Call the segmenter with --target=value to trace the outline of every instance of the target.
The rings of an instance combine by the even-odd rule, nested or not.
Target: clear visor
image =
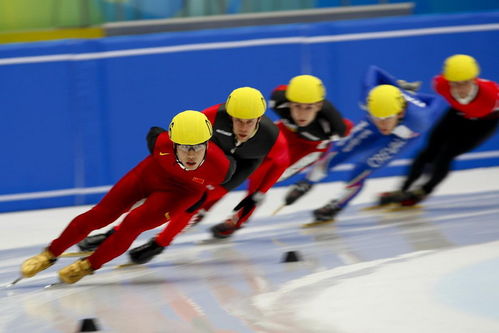
[[[188,152],[192,150],[192,151],[196,152],[200,151],[204,148],[206,147],[206,143],[202,143],[202,144],[191,145],[187,145],[177,144],[177,148],[182,151],[184,152]]]

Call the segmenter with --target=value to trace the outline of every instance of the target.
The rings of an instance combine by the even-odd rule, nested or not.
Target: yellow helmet
[[[265,99],[259,90],[249,87],[242,87],[232,91],[227,100],[225,105],[228,114],[233,117],[243,119],[252,119],[261,117],[265,113],[266,107],[266,103]]]
[[[177,114],[172,120],[169,126],[169,135],[171,140],[175,143],[185,145],[194,145],[203,143],[207,141],[211,138],[213,132],[211,124],[205,115],[198,111],[188,110]]]
[[[392,85],[379,85],[372,89],[369,93],[367,100],[367,108],[369,112],[373,117],[380,118],[386,118],[394,116],[398,114],[403,111],[405,104],[405,100],[400,90],[396,87]]]
[[[290,101],[294,102],[299,103],[309,104],[319,102],[325,99],[326,91],[324,86],[321,80],[315,76],[309,75],[301,75],[295,77],[291,79],[288,85],[286,92],[286,98]]]
[[[479,75],[480,69],[478,64],[474,58],[468,55],[457,54],[447,58],[444,63],[443,72],[443,77],[449,81],[465,81],[470,80],[475,78]]]

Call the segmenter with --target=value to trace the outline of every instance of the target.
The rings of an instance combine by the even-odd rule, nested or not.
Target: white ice
[[[97,317],[105,331],[136,332],[330,332],[499,332],[499,205],[499,167],[453,172],[425,205],[424,213],[413,212],[382,214],[361,212],[360,207],[373,200],[374,194],[395,188],[400,181],[397,177],[371,179],[363,192],[339,218],[336,224],[306,232],[299,226],[308,219],[309,210],[321,206],[341,190],[341,183],[320,184],[297,204],[283,209],[277,216],[269,217],[282,200],[286,188],[272,189],[248,226],[237,233],[232,241],[218,245],[200,246],[196,242],[208,237],[205,229],[225,218],[244,193],[232,193],[210,213],[207,222],[179,236],[171,247],[154,262],[141,269],[113,270],[111,264],[76,284],[59,290],[43,290],[42,286],[55,280],[55,269],[8,289],[0,289],[0,332],[11,332],[14,326],[20,331],[59,332],[74,331],[79,317]],[[4,284],[17,277],[19,264],[27,257],[34,254],[58,234],[73,217],[90,207],[83,206],[0,214],[1,242],[0,284]],[[302,262],[285,264],[279,262],[283,252],[296,249],[304,257]],[[145,237],[141,237],[134,245],[140,244],[155,232],[151,232]],[[122,256],[114,261],[118,264],[127,260]],[[138,306],[137,297],[144,298]]]

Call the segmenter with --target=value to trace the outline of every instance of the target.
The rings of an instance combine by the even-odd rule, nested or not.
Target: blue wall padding
[[[199,110],[224,101],[230,91],[241,86],[254,86],[268,96],[275,86],[287,83],[292,76],[308,73],[322,77],[328,91],[328,98],[350,119],[357,121],[364,115],[358,106],[361,85],[365,71],[370,64],[376,64],[399,78],[424,81],[422,91],[431,92],[430,79],[440,71],[443,60],[453,53],[471,54],[481,63],[482,77],[499,81],[499,29],[499,12],[475,14],[441,15],[240,28],[106,38],[93,40],[72,40],[0,46],[0,87],[1,111],[0,211],[49,207],[74,204],[94,203],[101,195],[77,195],[31,200],[8,199],[7,195],[77,188],[89,188],[112,184],[147,155],[145,136],[150,126],[167,126],[173,115],[186,109]],[[495,30],[385,38],[365,39],[315,43],[309,39],[269,45],[183,51],[168,53],[83,59],[77,57],[105,52],[211,43],[247,41],[274,38],[331,36],[401,30],[460,26],[495,24]],[[49,55],[72,55],[71,59],[29,63],[1,64],[6,59]],[[458,168],[499,165],[499,158],[483,160],[474,160],[456,164]],[[475,151],[499,151],[499,142],[497,134]],[[399,175],[405,173],[405,168],[388,168],[378,175]],[[413,157],[412,150],[400,158]]]

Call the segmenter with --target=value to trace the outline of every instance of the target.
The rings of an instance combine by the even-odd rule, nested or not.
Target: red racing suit
[[[177,161],[174,144],[170,139],[167,132],[163,132],[157,138],[152,155],[148,156],[116,183],[97,205],[90,210],[74,218],[58,238],[52,241],[48,249],[54,256],[58,256],[71,246],[82,240],[92,231],[106,226],[113,222],[124,213],[129,212],[115,232],[107,239],[97,249],[88,259],[94,270],[126,251],[138,235],[144,231],[164,224],[171,217],[182,214],[201,199],[206,190],[207,186],[214,186],[222,183],[232,176],[233,166],[222,150],[215,143],[209,143],[207,149],[204,162],[195,170],[185,170]],[[130,210],[133,205],[144,198],[144,203],[136,208]],[[183,229],[183,226],[174,226],[178,229]]]
[[[318,161],[324,154],[330,150],[333,141],[338,138],[347,136],[354,124],[349,120],[341,117],[340,113],[329,101],[325,100],[322,109],[317,113],[316,117],[310,124],[305,127],[298,127],[291,116],[290,112],[289,103],[285,96],[287,85],[280,85],[272,93],[270,103],[274,111],[282,118],[276,122],[276,124],[286,139],[288,156],[288,164],[284,172],[279,179],[274,182],[282,181],[294,175]],[[263,179],[267,176],[265,175],[276,167],[271,159],[265,159],[258,169],[249,177],[248,191],[248,195],[257,191],[261,191]],[[253,211],[239,219],[239,226],[250,218]],[[265,192],[275,184],[265,184]]]
[[[281,176],[289,164],[286,139],[276,125],[267,117],[263,115],[260,120],[258,129],[252,137],[242,144],[237,144],[233,135],[232,124],[232,118],[227,114],[224,104],[218,104],[202,111],[212,123],[214,132],[212,139],[227,155],[236,161],[236,170],[229,181],[208,191],[208,198],[200,208],[208,210],[229,191],[243,183],[252,173],[256,169],[264,163],[272,164],[272,168],[267,170],[265,174],[260,176],[254,187],[255,191],[266,193]],[[173,224],[169,225],[155,237],[155,241],[162,246],[168,246],[179,231],[172,228]],[[173,217],[183,221],[174,223],[181,225],[187,225],[195,213],[188,213]]]
[[[498,116],[499,106],[499,87],[497,83],[485,79],[477,78],[474,80],[477,87],[476,96],[473,96],[472,100],[465,104],[461,103],[452,95],[449,81],[444,78],[443,75],[436,75],[433,80],[433,85],[435,90],[444,97],[451,107],[459,111],[464,118],[471,119],[481,118],[489,116],[496,117]]]
[[[445,179],[451,170],[453,161],[459,156],[474,149],[484,142],[494,134],[499,124],[499,85],[495,82],[479,78],[474,78],[474,86],[469,96],[463,99],[454,95],[450,82],[441,75],[436,75],[433,80],[434,89],[451,105],[447,111],[436,123],[431,130],[426,145],[413,160],[407,176],[401,188],[402,191],[410,190],[417,180],[425,175],[425,181],[419,185],[427,197]]]
[[[334,139],[348,135],[354,124],[347,119],[343,119],[338,111],[329,101],[325,100],[323,106],[312,123],[305,127],[298,127],[290,115],[289,102],[285,97],[286,85],[280,85],[272,92],[270,105],[281,119],[275,123],[279,131],[279,136],[272,148],[255,171],[249,176],[248,191],[246,198],[256,193],[266,193],[276,182],[290,177],[319,160],[330,148]],[[214,140],[224,139],[220,132],[227,134],[231,132],[231,128],[216,121],[220,114],[220,104],[203,111],[214,125]],[[225,184],[210,192],[210,196],[202,208],[207,211],[220,199],[226,194]],[[254,212],[256,207],[248,211],[241,209],[234,212],[230,219],[238,228],[249,219]],[[156,242],[163,246],[167,246],[173,238],[173,234],[165,230],[156,236]],[[257,139],[251,145],[259,151],[263,150],[268,140]],[[216,142],[229,154],[233,147],[225,146],[220,141]],[[239,165],[245,159],[238,159],[236,155],[236,160]],[[270,127],[269,123],[264,123],[264,126]],[[190,219],[194,214],[184,217]],[[237,170],[232,181],[236,178]],[[238,180],[237,185],[242,182]],[[248,173],[243,176],[247,177]]]

